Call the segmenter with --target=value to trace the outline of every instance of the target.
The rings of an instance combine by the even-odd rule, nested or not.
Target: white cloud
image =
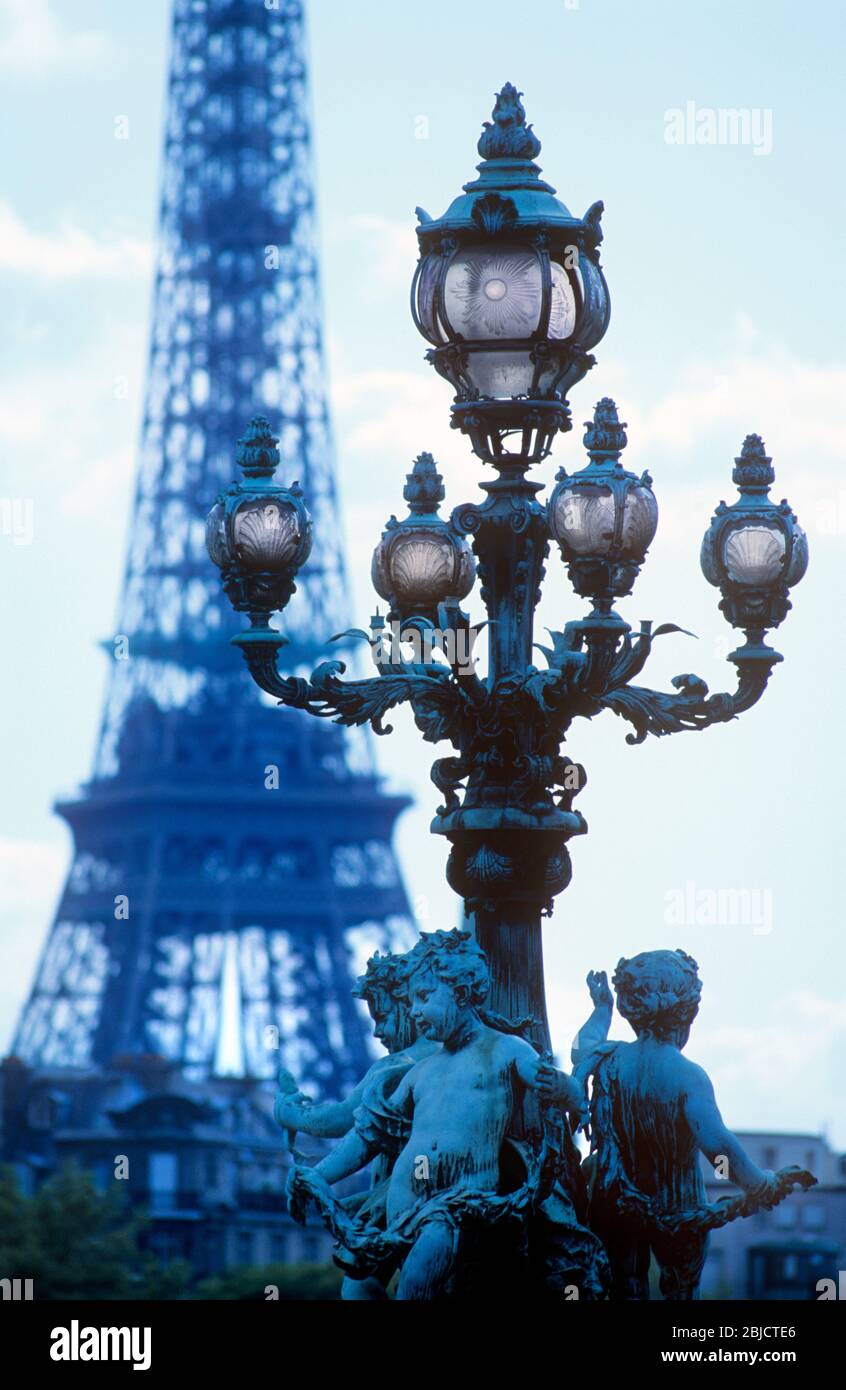
[[[703,447],[729,449],[724,463],[728,482],[733,459],[748,432],[761,434],[774,460],[777,476],[775,493],[787,471],[825,478],[842,469],[846,456],[842,423],[842,403],[846,396],[846,363],[804,361],[780,346],[764,347],[747,321],[739,318],[734,347],[721,345],[713,360],[694,359],[679,365],[668,387],[650,401],[637,402],[626,365],[619,360],[605,362],[574,391],[572,443],[581,433],[581,423],[600,394],[613,395],[629,428],[625,461],[630,467],[651,468],[669,458],[681,465],[665,475],[667,485],[686,486],[691,479],[690,462]],[[434,436],[442,447],[457,437],[449,431],[450,387],[432,368],[413,371],[378,369],[352,373],[339,361],[333,400],[339,413],[354,418],[351,435],[344,434],[345,447],[357,451],[385,450],[395,456],[414,456]]]
[[[8,1049],[26,992],[29,987],[67,865],[67,853],[56,846],[35,841],[0,837],[0,900],[2,904],[3,970],[0,980],[0,1056]]]
[[[107,513],[116,498],[122,498],[136,466],[136,450],[128,444],[87,465],[61,500],[62,509],[70,515],[78,517],[95,515],[99,512]]]
[[[96,238],[86,231],[66,221],[52,234],[31,230],[7,204],[0,204],[0,271],[37,275],[49,280],[130,276],[149,273],[152,266],[152,248],[149,242],[135,237],[123,236],[109,240]]]
[[[710,435],[729,427],[735,432],[737,453],[747,432],[761,433],[777,466],[796,457],[833,462],[844,458],[843,429],[839,416],[846,393],[846,363],[807,363],[778,348],[748,356],[744,351],[712,363],[696,362],[681,369],[676,386],[642,411],[627,410],[634,449],[688,452]]]
[[[30,76],[62,67],[89,67],[110,58],[114,52],[114,45],[109,35],[101,31],[71,28],[58,18],[48,0],[0,0],[0,71],[23,76]]]
[[[633,467],[651,467],[651,460],[669,455],[680,463],[679,474],[685,473],[684,464],[705,445],[719,441],[728,470],[747,433],[760,433],[773,459],[778,481],[787,469],[822,472],[831,467],[841,469],[846,457],[840,414],[846,391],[846,361],[817,362],[800,358],[782,343],[767,343],[745,314],[737,314],[733,342],[717,344],[713,358],[693,357],[679,364],[667,387],[650,401],[633,399],[630,374],[624,361],[604,362],[592,375],[616,401],[629,426],[626,462]]]
[[[72,357],[58,362],[46,359],[37,366],[26,364],[13,373],[9,368],[0,380],[0,449],[24,468],[37,463],[39,478],[52,471],[53,482],[68,483],[68,494],[75,488],[80,475],[102,456],[104,436],[115,442],[115,420],[121,432],[131,420],[133,442],[138,388],[144,362],[143,343],[131,330],[131,325],[116,323],[91,343],[83,343]],[[128,398],[118,400],[116,384],[119,379],[128,383]],[[34,450],[31,460],[27,459],[27,448]]]
[[[778,1114],[786,1094],[792,1098],[796,1122],[811,1128],[817,1126],[827,1104],[841,1133],[845,1116],[842,1103],[834,1100],[827,1089],[835,1084],[836,1058],[846,1044],[846,1008],[841,1001],[825,998],[805,990],[793,992],[773,1002],[772,1017],[778,1021],[757,1026],[733,1025],[709,1028],[707,1022],[698,1024],[695,1055],[711,1073],[718,1096],[745,1097],[744,1103],[751,1110],[750,1127],[765,1124],[764,1116]]]
[[[338,378],[333,393],[333,404],[345,422],[342,435],[344,450],[362,454],[385,452],[400,462],[413,459],[422,450],[450,449],[457,436],[450,433],[449,415],[452,393],[447,383],[430,369],[417,372],[376,369],[369,371],[349,374]]]
[[[710,361],[702,359],[680,364],[666,390],[640,404],[623,361],[606,362],[579,390],[592,389],[592,400],[605,393],[613,394],[628,425],[627,467],[652,471],[661,511],[660,540],[663,545],[682,550],[697,546],[718,499],[734,500],[731,470],[746,433],[761,433],[777,473],[772,495],[777,502],[786,494],[806,530],[815,541],[846,536],[846,450],[842,427],[842,402],[846,397],[846,363],[804,361],[778,345],[765,346],[749,321],[739,318],[734,343]],[[451,491],[451,482],[474,478],[469,443],[449,428],[450,386],[432,371],[376,369],[364,372],[349,371],[339,362],[333,396],[344,453],[369,464],[367,506],[382,486],[397,500],[404,464],[426,448],[438,457],[448,484],[448,506],[461,499]],[[554,458],[560,463],[565,449],[570,472],[578,466],[580,427],[590,408],[573,403],[574,428],[569,440],[557,442]],[[356,506],[355,492],[347,498],[347,506]],[[548,463],[544,475],[550,481],[553,471]]]
[[[34,841],[0,837],[0,893],[5,913],[16,914],[30,911],[35,896],[39,901],[51,900],[57,890],[66,862],[66,854],[56,846]]]
[[[48,434],[44,402],[35,383],[26,383],[21,380],[16,381],[7,376],[5,384],[0,389],[0,446],[34,445],[40,440],[47,440]]]
[[[366,262],[369,268],[368,290],[375,286],[382,286],[393,293],[397,285],[410,287],[418,257],[418,244],[414,228],[404,221],[393,221],[377,215],[357,214],[350,219],[350,225],[353,231],[361,234],[362,241],[366,241],[367,249]]]

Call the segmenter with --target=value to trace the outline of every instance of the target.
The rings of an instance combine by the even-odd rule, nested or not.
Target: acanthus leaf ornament
[[[509,81],[497,94],[491,122],[484,121],[483,132],[478,141],[478,152],[484,160],[505,159],[535,159],[541,150],[540,141],[526,121],[526,113],[521,100],[523,93],[518,91]]]
[[[494,191],[479,197],[473,204],[471,215],[478,228],[489,236],[494,236],[513,227],[518,217],[516,206],[512,198],[504,198]]]

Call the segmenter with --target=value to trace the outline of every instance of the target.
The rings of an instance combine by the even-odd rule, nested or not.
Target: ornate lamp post
[[[582,220],[574,217],[542,179],[534,160],[542,146],[526,120],[518,91],[507,83],[498,96],[492,122],[487,121],[477,147],[482,159],[478,179],[467,184],[440,219],[434,220],[418,207],[420,258],[412,289],[412,311],[418,330],[433,345],[426,357],[455,388],[452,424],[470,437],[474,452],[488,464],[514,463],[521,472],[547,455],[556,432],[570,428],[567,393],[596,361],[588,352],[605,335],[610,311],[608,292],[599,261],[601,202],[594,203]],[[508,455],[503,446],[511,435],[519,436],[520,452]]]
[[[711,695],[695,674],[677,676],[669,693],[633,685],[658,634],[676,629],[643,623],[636,637],[613,606],[631,590],[657,527],[657,505],[648,475],[634,476],[620,462],[627,438],[613,400],[601,399],[583,437],[591,462],[571,477],[562,471],[546,506],[528,471],[547,456],[556,433],[571,428],[567,393],[595,362],[590,352],[607,329],[610,301],[599,258],[601,202],[576,219],[541,178],[534,160],[540,149],[514,86],[505,85],[479,142],[479,175],[436,221],[418,210],[420,257],[412,291],[414,321],[431,346],[426,357],[455,389],[452,421],[496,476],[480,484],[485,500],[458,506],[448,523],[437,514],[444,488],[432,457],[420,455],[404,488],[410,516],[389,522],[374,555],[373,582],[404,634],[429,632],[437,658],[408,660],[399,644],[384,646],[384,618],[370,624],[379,675],[345,682],[342,661],[323,662],[308,680],[279,673],[278,657],[287,639],[269,624],[271,613],[286,606],[309,547],[309,519],[297,485],[282,489],[271,481],[278,457],[266,420],[253,419],[238,456],[247,478],[216,501],[209,520],[209,550],[235,608],[250,615],[250,628],[235,638],[258,685],[283,704],[349,725],[371,723],[377,734],[390,707],[408,702],[425,740],[452,742],[455,753],[435,762],[431,777],[444,797],[430,828],[450,842],[447,874],[492,965],[494,1007],[507,1016],[534,1016],[536,1041],[548,1046],[541,945],[541,919],[572,876],[567,841],[588,828],[572,801],[584,783],[584,770],[559,751],[572,721],[610,709],[633,724],[629,742],[725,722],[758,701],[780,656],[764,640],[790,609],[787,592],[807,567],[807,542],[788,505],[768,501],[773,472],[759,436],[748,435],[733,473],[741,498],[731,508],[721,502],[703,542],[702,570],[722,591],[722,612],[747,638],[728,658],[739,672],[736,692]],[[534,617],[551,540],[558,544],[576,594],[592,603],[587,615],[554,632],[545,670],[533,665]],[[445,640],[470,627],[461,606],[475,580],[467,536],[472,544],[487,621],[488,664],[484,679]]]

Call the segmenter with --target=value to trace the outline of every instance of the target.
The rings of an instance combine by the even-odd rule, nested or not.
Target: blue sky
[[[586,765],[590,782],[579,800],[591,833],[571,845],[575,874],[544,933],[554,1041],[563,1052],[585,1009],[584,973],[650,946],[682,946],[700,960],[705,994],[688,1052],[711,1071],[726,1119],[736,1127],[821,1129],[846,1148],[846,1008],[839,872],[842,850],[840,699],[844,674],[837,622],[846,531],[842,248],[843,12],[838,3],[623,0],[540,0],[523,10],[501,0],[478,3],[310,0],[314,124],[332,399],[357,621],[370,616],[369,556],[416,452],[430,448],[442,462],[450,504],[473,499],[482,468],[448,426],[449,389],[427,366],[407,309],[416,203],[437,216],[474,171],[476,138],[503,81],[516,82],[541,141],[543,171],[576,214],[601,196],[613,317],[595,369],[571,397],[577,423],[603,394],[614,395],[629,426],[628,464],[651,470],[662,513],[657,540],[624,616],[678,622],[699,638],[665,637],[643,679],[663,687],[676,672],[695,670],[717,690],[733,677],[723,658],[735,642],[698,567],[698,543],[718,499],[731,496],[730,463],[747,431],[762,433],[777,468],[776,498],[787,494],[810,535],[812,566],[774,643],[786,657],[761,705],[733,725],[629,748],[613,715],[573,729],[565,751]],[[0,105],[6,146],[0,197],[0,277],[4,306],[0,384],[0,497],[8,503],[0,547],[3,580],[5,777],[0,822],[4,964],[0,979],[0,1048],[6,1046],[67,866],[70,836],[49,806],[88,775],[106,671],[96,642],[113,632],[142,404],[169,19],[168,0],[119,7],[104,0],[0,0]],[[442,881],[443,849],[426,831],[437,798],[414,727],[402,715],[378,754],[390,780],[418,797],[400,832],[400,851],[423,926],[453,925],[458,901]],[[667,144],[666,113],[687,106],[770,112],[773,146]],[[672,903],[691,883],[695,891],[746,890],[769,924],[673,922]],[[557,559],[551,560],[540,625],[558,626],[581,611]],[[580,428],[561,441],[539,476],[582,463]],[[115,119],[128,116],[129,139],[115,139]]]

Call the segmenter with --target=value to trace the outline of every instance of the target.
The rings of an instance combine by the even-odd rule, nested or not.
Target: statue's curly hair
[[[637,1033],[647,1031],[659,1037],[666,1037],[691,1024],[698,1011],[702,988],[697,962],[682,949],[647,951],[630,958],[620,958],[612,979],[616,994],[617,1009]]]
[[[410,973],[409,954],[383,953],[377,952],[366,962],[365,973],[358,978],[352,990],[354,996],[376,1004],[379,994],[401,1002],[407,1001],[407,982]]]
[[[392,1051],[403,1051],[414,1043],[417,1036],[415,1027],[410,1015],[407,987],[409,975],[409,954],[383,953],[376,952],[367,962],[364,974],[358,978],[352,990],[353,995],[366,1001],[373,1017],[385,1016],[396,1008],[396,1030]]]
[[[452,987],[463,1002],[475,1006],[483,1004],[490,991],[491,978],[487,957],[470,933],[454,930],[439,930],[421,934],[418,941],[408,954],[410,973],[416,973],[423,968],[429,968],[434,974]]]

